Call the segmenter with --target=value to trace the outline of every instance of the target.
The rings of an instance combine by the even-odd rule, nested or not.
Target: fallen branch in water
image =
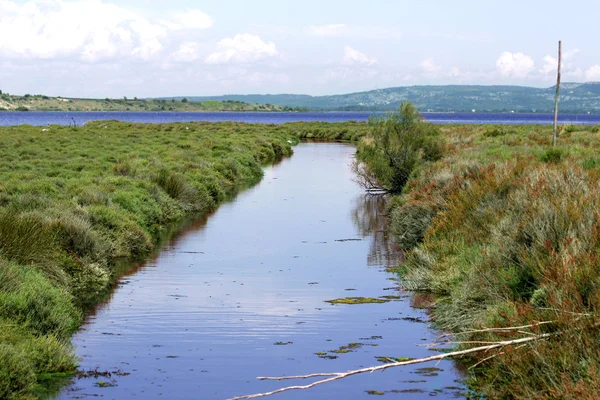
[[[306,375],[275,377],[258,377],[257,380],[274,380],[276,381],[298,379],[307,379],[317,377],[327,377],[327,379],[320,380],[307,385],[290,386],[282,388],[269,392],[240,396],[229,400],[236,400],[249,399],[270,396],[279,393],[292,390],[302,390],[310,388],[354,375],[365,373],[371,373],[377,371],[382,371],[386,369],[401,366],[422,363],[439,360],[451,357],[458,357],[479,352],[485,352],[513,345],[519,345],[549,338],[561,334],[559,333],[547,333],[524,338],[497,342],[484,346],[476,347],[464,350],[445,353],[423,358],[391,363],[344,372],[324,373],[318,373]]]

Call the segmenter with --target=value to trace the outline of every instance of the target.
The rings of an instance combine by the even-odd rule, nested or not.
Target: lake
[[[214,214],[196,221],[167,243],[157,254],[124,275],[110,298],[90,314],[73,340],[83,371],[92,371],[64,388],[58,399],[102,398],[107,399],[222,399],[284,387],[286,382],[257,381],[256,377],[343,371],[379,364],[377,357],[425,357],[440,353],[424,345],[434,342],[439,333],[430,328],[426,309],[414,308],[427,303],[427,299],[402,290],[395,274],[387,269],[401,262],[402,254],[389,243],[385,229],[385,197],[365,195],[354,181],[350,165],[356,149],[353,145],[337,143],[300,143],[292,157],[265,169],[264,180],[220,207]],[[276,394],[275,399],[372,399],[369,390],[416,399],[425,397],[452,398],[463,395],[462,375],[450,360],[395,368],[386,371],[355,376],[308,390]],[[349,297],[369,297],[383,302],[363,304],[331,304],[326,301]],[[111,372],[108,377],[93,372]]]
[[[144,123],[159,123],[201,121],[217,122],[230,121],[249,123],[280,124],[288,122],[307,121],[343,122],[352,120],[359,121],[366,121],[371,115],[384,116],[387,113],[354,112],[207,112],[195,113],[173,112],[0,112],[0,126],[27,124],[37,126],[44,126],[50,124],[67,125],[75,123],[78,127],[91,120],[115,120]],[[468,113],[424,113],[425,118],[431,122],[443,124],[452,123],[477,124],[549,124],[553,122],[552,114]],[[584,124],[591,125],[600,124],[600,115],[566,115],[560,115],[559,122],[563,124]]]

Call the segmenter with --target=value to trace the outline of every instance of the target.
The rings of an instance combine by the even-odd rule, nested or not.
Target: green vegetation
[[[54,97],[27,94],[23,96],[10,95],[5,93],[0,95],[0,111],[136,111],[140,112],[149,111],[153,112],[160,111],[189,112],[220,111],[261,111],[266,112],[301,111],[301,109],[284,106],[277,106],[270,104],[251,104],[239,101],[216,101],[212,100],[200,102],[194,102],[184,98],[177,102],[160,99],[129,99],[125,96],[121,99],[89,99]]]
[[[40,392],[39,383],[75,371],[76,363],[68,340],[79,325],[84,311],[104,297],[114,282],[115,262],[122,259],[134,259],[145,255],[157,246],[169,227],[185,218],[209,212],[238,189],[258,182],[262,176],[261,166],[291,155],[291,143],[297,142],[290,126],[264,126],[228,123],[213,124],[199,123],[149,125],[114,122],[90,122],[81,128],[54,126],[44,128],[25,126],[0,128],[0,305],[0,399],[28,399]]]
[[[479,343],[517,338],[533,334],[551,333],[547,340],[512,349],[474,356],[473,363],[480,362],[472,372],[471,387],[484,393],[489,398],[594,398],[600,375],[598,312],[600,305],[600,190],[600,137],[597,127],[571,126],[562,130],[558,148],[551,148],[551,126],[453,126],[440,126],[445,143],[440,160],[415,168],[401,194],[390,201],[391,229],[398,243],[407,250],[406,259],[399,269],[404,285],[411,290],[429,292],[438,296],[431,314],[438,328],[457,333],[462,347],[475,346]],[[473,332],[485,328],[505,328],[535,324],[522,330]],[[377,178],[384,182],[389,182],[388,173],[378,173]],[[371,140],[371,133],[364,138],[361,148]],[[549,323],[536,325],[541,320]]]
[[[27,399],[39,392],[39,382],[75,370],[76,364],[68,341],[86,309],[103,297],[112,285],[115,261],[143,256],[156,247],[168,228],[183,218],[209,212],[239,188],[258,182],[262,175],[261,166],[291,154],[291,146],[299,139],[359,141],[359,157],[379,186],[397,193],[389,203],[390,231],[406,251],[406,262],[399,268],[405,287],[437,295],[431,316],[438,328],[459,333],[463,341],[490,341],[520,337],[518,331],[465,333],[474,329],[528,325],[538,321],[552,321],[527,330],[532,333],[557,333],[548,340],[498,353],[474,356],[471,385],[491,398],[594,398],[600,375],[598,316],[600,279],[600,127],[564,126],[557,148],[551,148],[551,126],[500,126],[444,125],[435,128],[419,120],[415,109],[406,105],[388,120],[339,123],[292,123],[278,126],[229,123],[196,123],[149,125],[114,122],[93,122],[81,128],[52,126],[48,128],[25,126],[0,128],[0,297],[0,398]],[[393,300],[394,296],[375,298],[352,297],[330,300],[332,304],[378,303]],[[351,344],[330,352],[315,353],[321,358],[333,359],[353,348]]]

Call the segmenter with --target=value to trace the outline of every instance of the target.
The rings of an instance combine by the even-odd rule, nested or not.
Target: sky
[[[319,95],[347,93],[398,86],[453,84],[552,86],[556,80],[558,39],[563,41],[563,82],[600,81],[600,47],[597,18],[600,13],[600,0],[557,1],[553,0],[368,0],[223,0],[151,0],[0,0],[0,90],[15,94],[42,94],[54,96],[102,98],[284,93]]]

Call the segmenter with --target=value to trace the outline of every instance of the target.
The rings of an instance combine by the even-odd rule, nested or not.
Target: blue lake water
[[[75,123],[78,127],[91,120],[116,120],[129,122],[150,123],[157,123],[203,121],[215,122],[230,121],[249,123],[280,124],[288,122],[309,121],[341,122],[353,120],[358,121],[366,121],[371,115],[386,115],[386,113],[358,112],[223,112],[77,112],[0,112],[0,126],[6,126],[26,124],[38,126],[42,126],[50,124],[67,125]],[[552,114],[464,113],[424,113],[425,118],[433,123],[492,124],[551,124],[553,120]],[[574,115],[564,114],[559,117],[560,124],[580,124],[593,125],[600,124],[600,115]]]

